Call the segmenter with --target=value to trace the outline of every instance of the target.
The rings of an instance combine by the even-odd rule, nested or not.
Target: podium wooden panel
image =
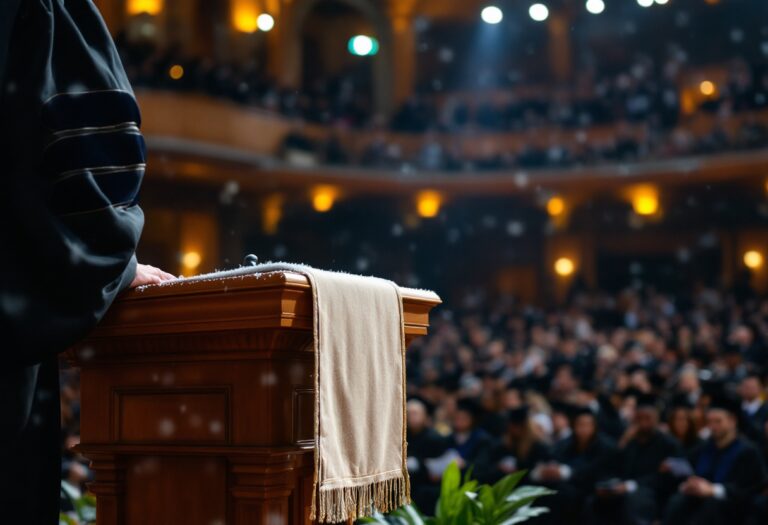
[[[97,497],[97,525],[269,525],[310,523],[313,457],[314,357],[312,347],[312,292],[305,276],[288,271],[213,280],[179,283],[129,292],[119,298],[89,338],[68,352],[70,361],[81,369],[81,442],[78,449],[90,459],[96,477],[90,488]],[[406,341],[427,333],[429,310],[441,301],[432,293],[403,289]]]

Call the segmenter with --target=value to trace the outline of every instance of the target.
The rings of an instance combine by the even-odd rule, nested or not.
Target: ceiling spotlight
[[[481,18],[485,23],[494,25],[500,23],[503,19],[503,13],[501,9],[495,6],[486,6],[481,12]]]
[[[530,6],[529,10],[529,14],[531,18],[535,21],[540,22],[545,21],[549,15],[549,11],[546,5],[539,3],[537,3]]]
[[[645,8],[652,6],[654,2],[654,0],[637,0],[638,5]]]
[[[668,0],[655,0],[656,3],[660,5],[664,5],[668,3],[670,1]]]
[[[350,38],[348,45],[348,49],[351,54],[359,56],[370,56],[378,54],[379,46],[378,42],[375,38],[364,35],[358,35]]]
[[[605,9],[605,4],[603,0],[587,0],[586,5],[586,9],[591,13],[596,15],[602,13]]]

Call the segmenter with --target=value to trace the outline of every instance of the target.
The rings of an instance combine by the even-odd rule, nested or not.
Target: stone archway
[[[393,106],[393,79],[394,75],[393,52],[393,36],[387,13],[379,7],[371,0],[335,0],[353,8],[361,13],[372,25],[380,44],[380,51],[373,59],[373,94],[374,110],[382,115],[389,116]],[[301,75],[303,59],[301,42],[303,29],[307,19],[316,5],[323,0],[303,0],[293,2],[290,7],[290,14],[286,13],[288,21],[287,30],[283,37],[282,69],[281,81],[286,85],[299,87],[301,80]]]

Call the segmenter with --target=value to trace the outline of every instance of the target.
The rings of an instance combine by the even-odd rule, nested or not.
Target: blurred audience
[[[410,398],[409,420],[415,419],[421,436],[429,436],[430,446],[410,449],[415,503],[430,513],[438,495],[439,469],[457,455],[462,468],[471,468],[480,481],[493,482],[510,473],[527,470],[527,482],[547,485],[559,491],[545,502],[554,511],[538,519],[541,523],[633,524],[648,523],[725,523],[764,523],[768,491],[765,380],[768,369],[768,298],[750,297],[737,300],[733,293],[703,288],[675,297],[648,288],[612,294],[601,292],[577,292],[561,307],[542,309],[503,296],[497,301],[470,301],[455,310],[443,310],[428,337],[416,342],[409,352],[408,387]],[[466,454],[461,447],[470,435],[492,440],[479,454]],[[744,373],[733,373],[734,355]]]

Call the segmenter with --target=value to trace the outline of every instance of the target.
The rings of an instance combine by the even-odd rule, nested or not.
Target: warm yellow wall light
[[[573,274],[575,270],[575,264],[571,258],[565,257],[560,257],[555,261],[554,265],[554,269],[557,275],[563,277],[567,277]]]
[[[643,185],[633,188],[630,192],[630,196],[633,209],[637,215],[648,216],[655,215],[659,210],[659,196],[656,187],[649,185]]]
[[[743,261],[746,266],[751,269],[756,270],[762,267],[764,263],[764,258],[762,253],[756,250],[750,250],[745,252],[743,257]]]
[[[202,257],[200,253],[194,250],[189,250],[183,254],[182,259],[182,264],[185,269],[189,270],[193,270],[200,266],[202,261]]]
[[[169,70],[169,74],[170,78],[174,80],[178,80],[182,78],[184,74],[184,69],[181,65],[177,64],[174,64]]]
[[[553,196],[548,200],[546,205],[547,213],[552,217],[557,217],[561,215],[565,212],[565,202],[563,198],[558,196]]]
[[[423,218],[432,218],[438,215],[442,204],[442,196],[438,192],[431,190],[424,190],[417,195],[417,213]]]
[[[277,232],[283,213],[283,197],[278,194],[273,194],[265,199],[262,208],[262,228],[265,234],[269,235],[273,235]]]
[[[315,211],[323,213],[330,211],[333,207],[338,197],[338,191],[334,186],[322,185],[314,188],[312,192],[312,204]]]
[[[702,95],[709,97],[715,95],[716,91],[716,86],[713,82],[708,80],[703,80],[699,85],[699,89]]]
[[[151,15],[157,15],[163,10],[163,0],[128,0],[126,4],[127,13],[130,15],[136,15],[144,13]]]
[[[232,22],[235,29],[241,32],[250,33],[255,33],[259,28],[259,19],[260,11],[257,4],[254,0],[234,0],[232,7]]]

